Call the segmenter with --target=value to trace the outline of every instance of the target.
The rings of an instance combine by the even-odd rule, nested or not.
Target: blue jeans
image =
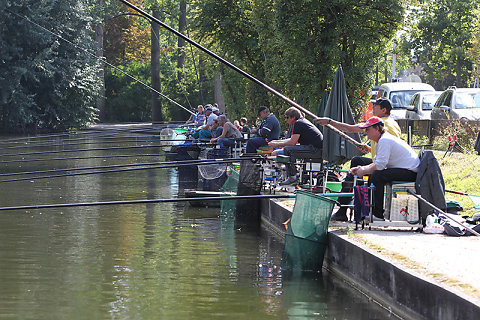
[[[227,138],[221,138],[217,140],[217,144],[221,147],[219,148],[226,148],[231,147],[235,145],[235,141],[232,140]]]
[[[253,137],[248,140],[246,147],[246,153],[256,153],[258,148],[262,146],[268,146],[268,140],[267,142],[266,138],[260,137]]]
[[[210,140],[212,137],[211,132],[208,130],[202,129],[202,130],[195,132],[191,135],[196,139],[205,140]]]

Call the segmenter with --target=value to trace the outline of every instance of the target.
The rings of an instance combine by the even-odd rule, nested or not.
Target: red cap
[[[369,118],[366,122],[360,125],[360,128],[364,129],[371,126],[378,124],[382,124],[383,126],[383,121],[378,117],[374,116],[374,117]]]

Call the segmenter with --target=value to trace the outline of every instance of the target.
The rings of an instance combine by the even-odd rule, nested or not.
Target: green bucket
[[[188,129],[182,128],[177,128],[176,127],[175,132],[182,134],[188,132]]]
[[[327,181],[326,186],[332,193],[340,193],[342,189],[342,182],[339,182]],[[339,198],[337,197],[331,197],[332,200],[336,200]]]

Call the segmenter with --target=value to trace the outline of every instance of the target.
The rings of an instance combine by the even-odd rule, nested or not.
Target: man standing
[[[298,177],[295,162],[296,159],[312,158],[322,158],[323,135],[311,122],[304,118],[301,112],[296,107],[291,107],[284,112],[285,120],[290,126],[290,137],[283,140],[274,140],[268,143],[269,146],[274,147],[283,147],[283,149],[275,150],[273,154],[280,155],[285,155],[290,156],[290,162],[287,166],[287,172],[288,178],[279,185],[288,185],[297,182]]]
[[[401,133],[400,127],[394,119],[390,115],[392,108],[392,104],[390,100],[386,98],[379,98],[373,103],[372,110],[374,116],[381,118],[382,121],[387,132],[391,135],[399,138]],[[318,124],[323,125],[329,124],[342,131],[350,133],[357,132],[363,132],[361,124],[352,125],[336,121],[326,117],[322,117],[314,119]],[[371,158],[363,157],[354,157],[351,161],[351,168],[361,165],[367,165],[372,163],[375,156],[375,141],[372,141],[371,146]],[[343,221],[348,221],[346,214],[347,207],[343,206],[332,216],[332,220]],[[341,192],[351,192],[351,183],[354,179],[353,174],[347,174]],[[352,199],[347,197],[342,197],[338,200],[341,205],[346,205],[350,203]]]
[[[280,124],[278,120],[274,114],[270,113],[269,109],[265,105],[258,108],[257,116],[262,119],[262,121],[258,129],[252,129],[250,133],[256,134],[256,136],[248,140],[246,148],[246,153],[256,153],[256,151],[259,147],[268,145],[268,142],[279,138],[280,134]]]
[[[359,127],[364,129],[369,139],[376,142],[375,149],[375,156],[372,163],[365,165],[359,165],[350,169],[351,174],[361,177],[365,175],[369,175],[368,185],[374,184],[374,192],[374,202],[373,213],[375,217],[383,219],[384,189],[385,184],[396,180],[405,181],[415,181],[420,160],[414,150],[404,141],[387,133],[382,120],[377,117],[372,117],[364,124]]]

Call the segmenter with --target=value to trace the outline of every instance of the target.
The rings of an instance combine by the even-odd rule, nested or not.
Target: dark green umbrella
[[[325,117],[328,117],[337,121],[350,124],[355,124],[347,96],[343,71],[341,65],[340,65],[335,75],[334,81],[328,99],[324,114]],[[323,158],[330,163],[340,164],[344,163],[355,156],[362,154],[353,144],[349,143],[342,137],[328,129],[324,129],[323,152]],[[348,135],[357,141],[361,142],[359,133],[348,133]]]

